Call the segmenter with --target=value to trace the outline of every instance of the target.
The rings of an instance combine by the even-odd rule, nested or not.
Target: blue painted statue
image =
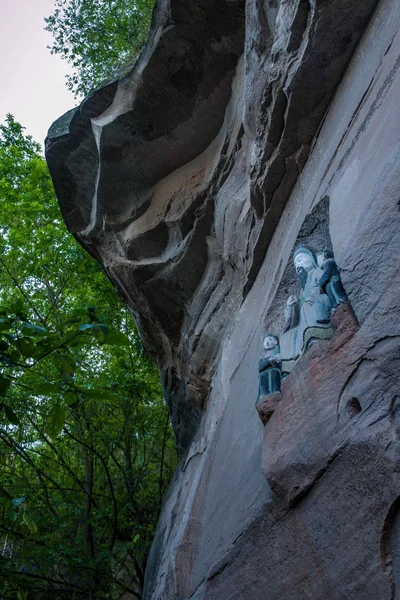
[[[306,349],[317,339],[329,339],[333,333],[330,318],[332,306],[326,291],[322,291],[320,283],[325,272],[317,263],[317,258],[313,250],[306,246],[299,246],[294,253],[294,266],[300,282],[300,291],[299,298],[292,294],[287,301],[285,312],[286,321],[283,333],[280,337],[280,342],[282,365],[282,372],[287,374],[292,370]]]
[[[268,333],[264,338],[263,343],[265,354],[259,361],[259,389],[256,407],[264,424],[268,421],[280,400],[281,390],[281,381],[291,372],[308,348],[318,339],[328,339],[332,337],[333,331],[331,320],[331,313],[340,304],[347,301],[347,296],[341,283],[339,270],[335,262],[331,251],[325,249],[317,254],[309,247],[303,245],[296,248],[293,258],[294,267],[300,283],[300,292],[298,296],[291,294],[287,301],[285,311],[285,325],[279,339],[276,335]]]
[[[340,273],[333,256],[332,251],[325,249],[317,254],[317,258],[318,266],[323,269],[323,274],[318,283],[321,289],[321,293],[326,293],[330,301],[332,309],[336,309],[338,305],[348,301],[347,297],[340,279]]]
[[[268,334],[264,337],[263,344],[265,355],[260,359],[258,368],[259,372],[259,388],[258,399],[277,392],[280,393],[281,389],[281,366],[279,340],[274,334]]]

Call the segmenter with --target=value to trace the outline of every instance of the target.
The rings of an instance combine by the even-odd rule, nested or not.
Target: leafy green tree
[[[57,0],[54,11],[46,20],[46,30],[52,33],[54,40],[50,48],[51,54],[58,54],[74,68],[73,74],[67,78],[67,87],[78,96],[84,95],[103,81],[125,70],[137,57],[145,44],[149,30],[154,0]]]
[[[161,394],[158,372],[144,353],[131,317],[94,261],[82,251],[62,223],[47,168],[38,146],[9,115],[5,125],[0,126],[0,389],[0,590],[3,598],[120,598],[126,591],[140,599],[147,556],[163,496],[176,465],[176,457],[169,419]]]

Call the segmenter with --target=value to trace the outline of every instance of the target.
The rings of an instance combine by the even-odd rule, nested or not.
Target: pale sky
[[[50,33],[44,31],[44,18],[52,13],[53,0],[0,0],[1,13],[0,28],[0,79],[1,83],[0,106],[0,122],[3,122],[7,113],[11,113],[26,128],[26,132],[43,146],[44,140],[51,123],[68,110],[76,105],[73,94],[66,89],[65,76],[70,71],[66,62],[55,55],[51,55],[47,47],[51,42],[52,37]]]

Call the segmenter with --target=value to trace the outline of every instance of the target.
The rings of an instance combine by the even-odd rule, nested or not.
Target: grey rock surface
[[[377,0],[327,0],[265,2],[237,0],[201,0],[189,3],[184,0],[160,0],[156,7],[149,42],[141,58],[126,77],[91,94],[76,111],[61,119],[50,129],[46,144],[46,155],[63,215],[71,232],[100,263],[136,317],[145,346],[161,369],[165,393],[180,450],[184,451],[196,432],[220,355],[222,343],[232,325],[232,317],[253,284],[280,215],[310,151],[312,140]]]
[[[358,600],[395,599],[399,588],[399,542],[398,531],[399,493],[398,398],[400,391],[398,364],[399,306],[399,254],[400,111],[399,104],[400,7],[389,1],[382,3],[361,43],[331,105],[311,155],[287,203],[254,284],[236,317],[236,322],[224,346],[203,421],[165,503],[148,569],[146,599],[230,600],[287,600],[312,599]],[[254,404],[257,394],[257,363],[262,351],[262,337],[280,317],[287,296],[295,282],[290,258],[297,241],[309,241],[319,247],[327,240],[332,245],[357,321],[343,319],[344,330],[330,342],[319,342],[286,381],[280,406],[264,429],[255,415]],[[260,460],[270,485],[259,477]],[[184,533],[191,531],[189,547]],[[205,508],[198,512],[199,498]]]
[[[178,440],[185,452],[166,499],[147,568],[145,600],[394,600],[400,595],[400,404],[399,346],[400,334],[400,208],[400,7],[395,0],[382,0],[372,17],[373,2],[246,2],[246,23],[241,2],[195,2],[200,12],[188,13],[181,2],[171,22],[166,3],[159,5],[148,49],[127,79],[97,92],[74,114],[67,134],[47,140],[47,155],[66,223],[86,248],[98,259],[139,320],[144,342],[160,366]],[[284,382],[282,399],[264,429],[255,408],[258,387],[257,366],[264,332],[282,323],[283,302],[296,284],[291,265],[292,251],[299,240],[332,247],[350,303],[336,312],[334,339],[317,342]],[[224,48],[235,48],[229,84],[216,76],[213,100],[202,96],[193,102],[208,105],[200,117],[191,104],[185,113],[185,134],[174,125],[173,97],[163,105],[165,128],[154,161],[149,151],[140,177],[130,177],[147,146],[148,124],[143,118],[142,89],[153,89],[156,103],[158,84],[168,78],[162,41],[184,19],[196,33],[197,23],[218,6],[227,21],[214,59],[224,61]],[[193,155],[186,135],[199,136],[193,143],[205,143],[199,154]],[[99,199],[92,203],[100,163],[106,180],[98,182]],[[122,162],[118,177],[106,174],[119,155]],[[203,125],[212,106],[215,132]],[[94,135],[96,122],[102,128],[98,151]],[[177,37],[169,50],[179,54],[180,43]],[[370,22],[355,52],[355,46],[369,18]]]

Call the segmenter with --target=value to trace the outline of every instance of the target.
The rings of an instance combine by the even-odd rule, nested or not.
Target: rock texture
[[[394,600],[400,595],[400,351],[400,234],[400,7],[395,0],[382,0],[372,15],[376,2],[318,1],[222,2],[159,2],[148,48],[127,79],[98,90],[73,113],[57,122],[49,132],[47,156],[64,217],[72,232],[99,261],[137,317],[145,345],[160,365],[167,399],[183,457],[163,507],[146,574],[145,600]],[[264,428],[255,409],[258,385],[257,370],[264,330],[280,331],[283,302],[297,284],[290,258],[298,241],[332,246],[351,305],[339,307],[334,318],[336,333],[332,340],[316,342],[283,383],[282,397]]]
[[[95,256],[135,314],[145,346],[160,367],[167,401],[180,450],[186,449],[198,426],[224,339],[232,325],[232,315],[239,308],[254,281],[279,218],[293,186],[306,161],[315,133],[377,0],[330,0],[258,1],[230,0],[160,0],[155,11],[149,44],[129,76],[90,95],[77,110],[61,118],[49,131],[46,154],[65,221],[84,247]]]
[[[264,598],[267,589],[269,598],[335,599],[354,598],[366,600],[381,598],[393,599],[398,597],[399,519],[398,493],[400,481],[399,463],[400,389],[398,369],[400,349],[398,332],[371,343],[366,324],[360,328],[349,306],[342,305],[335,314],[336,335],[331,342],[319,341],[304,358],[296,377],[288,376],[283,385],[283,399],[264,429],[263,470],[273,492],[270,504],[265,506],[256,522],[249,527],[230,553],[209,577],[204,595],[207,600],[235,597],[243,599]]]

